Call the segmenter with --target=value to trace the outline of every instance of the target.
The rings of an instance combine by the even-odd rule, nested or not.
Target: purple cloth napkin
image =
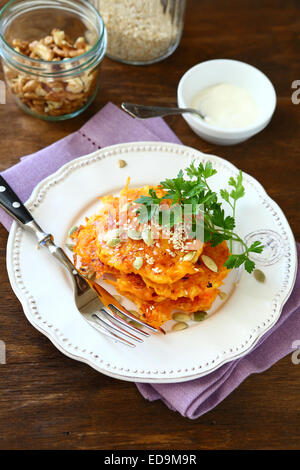
[[[300,273],[298,273],[295,287],[291,296],[285,306],[279,321],[260,341],[252,351],[244,357],[224,365],[214,372],[204,377],[192,381],[179,384],[136,384],[139,390],[145,398],[152,401],[160,399],[171,409],[179,412],[184,416],[195,419],[213,408],[231,393],[250,374],[264,371],[293,350],[293,344],[300,339],[300,297],[299,293],[300,283]],[[42,150],[32,155],[21,158],[20,162],[1,174],[13,188],[23,201],[27,200],[37,183],[73,159],[89,153],[106,146],[124,142],[143,141],[161,141],[181,143],[162,119],[158,118],[142,121],[134,120],[110,102],[78,131]],[[12,220],[6,213],[0,210],[0,221],[9,231]],[[300,245],[297,245],[298,257],[300,253]]]
[[[139,390],[145,398],[151,401],[160,399],[171,409],[179,412],[184,416],[195,419],[212,409],[222,401],[244,380],[251,374],[265,371],[279,360],[299,347],[300,337],[300,270],[298,270],[295,286],[291,295],[284,307],[279,320],[262,338],[250,353],[239,359],[229,362],[215,371],[203,377],[188,382],[175,384],[136,384]],[[300,245],[298,242],[297,246],[298,260],[300,255]]]
[[[167,125],[163,119],[159,118],[153,118],[146,121],[139,121],[132,118],[110,102],[105,107],[86,123],[80,130],[41,150],[29,156],[22,157],[20,162],[1,173],[4,178],[11,186],[15,191],[23,202],[29,198],[34,188],[40,181],[56,171],[63,165],[76,158],[90,153],[107,146],[126,142],[145,141],[162,141],[174,143],[181,143],[180,141]],[[9,230],[12,223],[12,219],[5,212],[0,209],[0,222]]]

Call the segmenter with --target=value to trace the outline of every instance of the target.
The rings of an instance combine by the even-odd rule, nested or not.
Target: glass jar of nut
[[[5,78],[7,84],[19,106],[25,111],[34,116],[47,120],[64,120],[75,116],[82,112],[88,107],[95,97],[99,86],[99,65],[105,55],[107,39],[106,30],[99,12],[88,2],[84,0],[12,0],[0,11],[0,50]]]
[[[154,63],[164,59],[173,53],[179,44],[183,31],[186,0],[92,0],[92,3],[98,8],[106,26],[108,35],[108,44],[107,55],[111,58],[123,62],[136,65],[142,65]]]

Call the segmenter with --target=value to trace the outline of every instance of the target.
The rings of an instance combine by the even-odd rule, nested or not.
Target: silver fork
[[[40,246],[46,247],[53,256],[64,265],[69,272],[73,282],[75,303],[78,310],[86,321],[95,329],[113,340],[134,348],[136,344],[143,342],[143,338],[149,337],[149,333],[127,322],[126,319],[131,320],[143,327],[153,332],[157,332],[157,329],[149,325],[132,314],[126,309],[110,294],[105,289],[95,282],[86,278],[81,275],[63,250],[54,243],[52,235],[44,232],[36,222],[9,185],[0,174],[0,206],[24,228],[35,234]]]

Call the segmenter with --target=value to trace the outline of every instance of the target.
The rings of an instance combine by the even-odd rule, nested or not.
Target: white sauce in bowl
[[[259,109],[252,95],[246,90],[238,86],[228,83],[221,83],[205,88],[199,92],[192,101],[191,106],[200,111],[205,117],[205,122],[211,125],[229,129],[232,128],[242,128],[247,127],[255,123],[259,115]]]

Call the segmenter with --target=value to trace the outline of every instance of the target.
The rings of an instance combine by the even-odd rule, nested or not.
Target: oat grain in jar
[[[78,115],[88,107],[96,96],[99,84],[99,65],[103,58],[106,50],[106,31],[101,17],[98,12],[89,2],[82,0],[12,0],[0,11],[0,50],[5,78],[6,82],[16,101],[23,110],[36,117],[48,120],[64,120]]]
[[[93,4],[98,8],[106,26],[108,35],[108,44],[107,55],[111,58],[123,62],[136,65],[144,65],[154,63],[164,59],[173,53],[179,44],[182,34],[186,2],[185,0],[92,0]]]

